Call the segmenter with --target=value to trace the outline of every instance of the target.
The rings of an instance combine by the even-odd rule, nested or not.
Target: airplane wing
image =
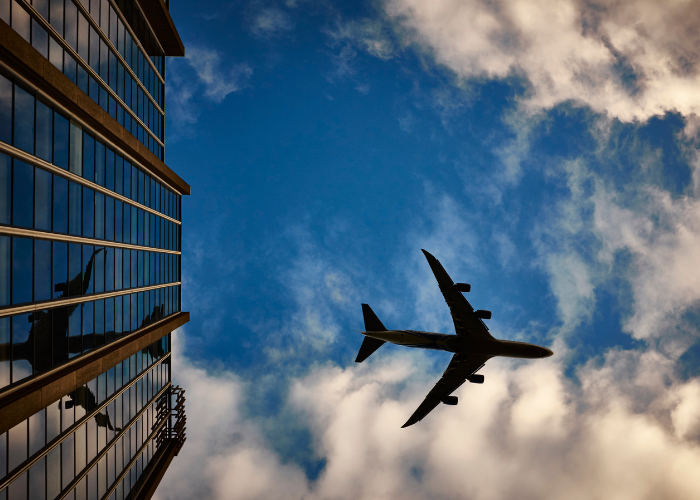
[[[454,322],[456,334],[472,336],[478,338],[490,339],[494,338],[489,334],[488,329],[482,320],[476,316],[473,308],[464,296],[454,288],[454,283],[439,261],[427,251],[422,250],[435,276],[441,291],[446,302],[449,307]]]
[[[492,356],[482,355],[474,355],[459,353],[454,355],[450,363],[441,378],[432,389],[418,408],[409,419],[402,427],[403,428],[410,426],[420,421],[438,405],[445,397],[449,395],[466,381],[466,379],[483,366],[483,364]]]

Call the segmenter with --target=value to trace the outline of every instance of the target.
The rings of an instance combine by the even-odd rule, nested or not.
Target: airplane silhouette
[[[59,401],[59,409],[63,408],[68,409],[72,408],[77,405],[81,407],[87,412],[89,412],[97,406],[97,401],[93,392],[88,388],[84,386],[80,386],[73,392],[67,395],[71,400],[66,401],[64,406],[62,400]],[[100,413],[94,415],[98,427],[105,427],[114,432],[115,428],[112,425],[108,414]],[[117,432],[121,431],[121,428],[117,427],[116,430]]]
[[[386,342],[409,347],[447,351],[454,353],[453,357],[443,375],[418,408],[402,427],[408,427],[420,421],[441,403],[448,405],[457,405],[458,397],[450,395],[466,381],[479,384],[484,383],[484,376],[475,374],[490,358],[498,356],[532,359],[552,356],[552,351],[547,348],[527,343],[494,339],[482,319],[491,319],[491,311],[474,310],[462,293],[470,291],[471,285],[464,283],[454,283],[438,260],[427,251],[422,250],[435,276],[444,298],[450,309],[455,327],[456,335],[407,330],[387,330],[382,323],[367,304],[362,304],[366,332],[360,332],[365,336],[355,362],[362,362]]]
[[[36,311],[28,315],[28,320],[31,324],[29,335],[25,342],[12,344],[8,343],[0,344],[0,361],[21,360],[27,361],[32,365],[34,373],[43,372],[59,362],[67,360],[70,354],[82,354],[84,345],[101,346],[105,344],[106,338],[114,339],[115,332],[85,334],[81,336],[68,336],[69,319],[80,304],[72,304],[64,307]],[[104,249],[100,248],[94,251],[86,267],[84,275],[80,272],[68,282],[55,284],[55,291],[62,293],[57,299],[82,295],[88,288],[96,255]],[[163,305],[153,307],[152,312],[143,319],[139,329],[163,318],[165,309]],[[155,360],[166,354],[161,341],[145,347],[142,352],[150,354]],[[52,359],[52,353],[58,353],[55,364]]]

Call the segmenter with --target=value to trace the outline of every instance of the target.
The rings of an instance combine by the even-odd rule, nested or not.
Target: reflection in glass
[[[49,107],[40,101],[36,101],[36,156],[48,162],[52,162],[52,150],[53,122],[53,110]]]
[[[49,300],[51,296],[51,242],[46,240],[34,240],[34,249],[35,253],[34,264],[34,301]]]
[[[34,141],[35,99],[33,95],[18,85],[15,85],[14,122],[14,145],[20,149],[31,154],[34,152]]]
[[[14,158],[13,163],[13,225],[22,227],[31,228],[33,224],[34,172],[34,167]]]
[[[12,354],[13,358],[12,369],[12,383],[15,383],[31,375],[34,356],[32,343],[28,342],[32,328],[32,314],[21,314],[12,317]]]
[[[105,197],[103,194],[95,192],[95,238],[101,239],[105,239]]]
[[[68,354],[69,358],[74,357],[82,352],[81,325],[82,307],[83,304],[77,304],[74,306],[68,306],[67,309],[73,309],[69,311],[68,324]]]
[[[11,237],[7,236],[0,236],[0,306],[9,305],[11,300]]]
[[[12,254],[13,260],[12,268],[13,272],[12,277],[12,304],[18,304],[32,301],[32,292],[33,274],[32,270],[33,252],[33,241],[28,238],[22,238],[14,237],[12,240]]]
[[[5,317],[0,319],[0,346],[2,346],[2,350],[0,352],[0,389],[10,384],[11,378],[11,356],[9,347],[11,340],[11,318]]]
[[[12,81],[0,75],[0,141],[10,144],[12,143],[12,107],[13,85]]]
[[[35,171],[35,195],[34,226],[36,229],[50,231],[51,229],[51,210],[52,174],[44,170],[36,168]]]
[[[68,169],[69,161],[69,120],[58,112],[54,112],[54,131],[53,154],[53,161],[56,166],[64,169]]]
[[[90,351],[94,345],[94,302],[83,302],[82,319],[82,329],[83,341],[82,352]]]
[[[82,188],[80,185],[73,182],[69,182],[69,233],[73,235],[81,235],[82,225],[81,214],[82,216]]]
[[[0,224],[11,224],[12,192],[12,167],[10,157],[0,153]]]
[[[105,239],[109,241],[115,241],[115,215],[114,208],[115,200],[109,196],[105,196]]]
[[[68,180],[58,176],[53,176],[53,231],[60,233],[68,233]]]
[[[91,189],[83,186],[83,230],[82,235],[86,237],[94,237],[95,223],[95,192]]]
[[[107,246],[106,250],[105,265],[105,291],[113,291],[115,283],[114,284],[115,266],[115,257],[114,255],[115,249]]]

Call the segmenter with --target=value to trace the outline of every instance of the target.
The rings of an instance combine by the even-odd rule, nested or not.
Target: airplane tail
[[[385,341],[366,336],[364,339],[356,359],[356,362],[361,363],[385,343]],[[363,313],[365,325],[365,331],[385,331],[387,330],[368,304],[362,304]]]

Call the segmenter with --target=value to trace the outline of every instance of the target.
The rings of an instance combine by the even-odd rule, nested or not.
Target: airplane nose
[[[542,357],[549,357],[553,355],[553,351],[552,351],[549,349],[543,347],[541,348],[543,352]]]

